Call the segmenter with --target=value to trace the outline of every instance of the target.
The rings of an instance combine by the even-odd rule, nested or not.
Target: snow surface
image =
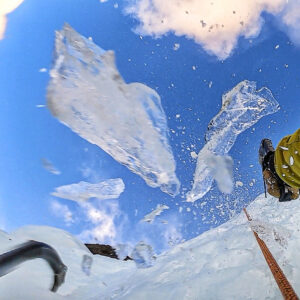
[[[220,111],[209,123],[205,138],[206,142],[205,146],[201,149],[198,155],[197,163],[192,190],[187,195],[187,202],[193,202],[203,197],[211,188],[214,178],[209,167],[206,162],[206,158],[212,153],[215,155],[223,156],[227,154],[234,144],[238,135],[256,123],[261,118],[267,115],[277,112],[279,109],[279,105],[268,88],[264,87],[256,92],[256,83],[246,80],[241,82],[230,91],[226,93],[222,96],[222,107]],[[222,179],[226,180],[225,175]]]
[[[147,222],[152,223],[154,221],[155,217],[160,215],[164,210],[168,209],[170,208],[166,205],[158,204],[155,210],[154,210],[150,213],[144,216],[145,217],[141,220],[144,222]]]
[[[21,267],[0,279],[0,286],[1,296],[5,299],[19,299],[26,300],[37,299],[54,300],[59,299],[90,300],[103,299],[144,300],[162,299],[166,300],[199,299],[282,299],[281,294],[252,233],[246,216],[242,213],[226,223],[184,243],[178,245],[169,251],[158,256],[153,266],[145,269],[137,268],[133,261],[120,261],[100,256],[94,255],[89,277],[82,269],[82,262],[85,255],[91,255],[81,242],[64,231],[55,228],[36,226],[27,226],[9,234],[0,231],[0,253],[7,251],[15,245],[30,239],[48,243],[57,250],[63,261],[68,267],[66,281],[54,295],[49,290],[52,278],[51,270],[45,262],[39,259],[24,263]],[[273,197],[264,198],[262,194],[247,208],[250,215],[253,219],[251,226],[259,231],[259,235],[264,240],[298,295],[300,295],[300,226],[300,205],[299,200],[284,203],[280,203]]]
[[[114,51],[105,51],[73,30],[70,26],[66,25],[61,31],[56,32],[55,53],[54,65],[50,73],[51,78],[48,88],[48,106],[53,115],[79,135],[91,143],[99,146],[117,161],[125,165],[133,172],[141,176],[150,187],[160,187],[162,191],[172,195],[178,194],[180,185],[175,173],[176,165],[168,139],[168,128],[166,118],[159,95],[152,89],[140,83],[134,83],[126,84],[115,66]]]
[[[55,191],[51,193],[54,196],[78,202],[84,202],[91,198],[104,199],[115,199],[119,198],[120,194],[124,191],[125,187],[123,180],[119,178],[115,179],[111,179],[107,180],[94,184],[82,181],[78,183],[67,185],[62,186],[55,188]]]

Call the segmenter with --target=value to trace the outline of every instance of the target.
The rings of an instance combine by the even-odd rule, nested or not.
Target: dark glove
[[[290,191],[287,187],[283,185],[284,186],[280,187],[280,193],[279,202],[284,202],[293,200],[292,199],[292,195],[293,195],[292,191]]]

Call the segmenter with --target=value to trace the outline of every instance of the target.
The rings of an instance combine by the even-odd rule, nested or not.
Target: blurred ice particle
[[[87,255],[83,255],[82,259],[81,268],[84,273],[88,276],[90,276],[92,263],[93,263],[93,258],[91,256]]]
[[[46,170],[55,175],[60,175],[61,173],[48,159],[44,158],[42,158],[41,161],[42,165]]]
[[[152,266],[153,266],[155,259],[156,259],[154,255],[153,249],[150,245],[146,244],[142,241],[140,241],[135,247],[131,255],[132,258],[135,262],[137,267],[140,268],[148,268]]]

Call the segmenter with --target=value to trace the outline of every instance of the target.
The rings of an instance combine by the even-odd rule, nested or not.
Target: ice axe
[[[64,283],[65,277],[67,271],[67,267],[63,263],[55,249],[48,245],[48,244],[32,240],[20,245],[15,249],[0,255],[0,277],[1,277],[13,271],[17,266],[26,261],[34,259],[39,258],[45,259],[53,271],[54,277],[53,285],[51,289],[52,292],[56,292],[60,286]]]

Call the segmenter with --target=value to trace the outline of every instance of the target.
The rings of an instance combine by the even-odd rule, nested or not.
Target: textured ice
[[[51,78],[48,88],[48,106],[53,115],[79,135],[91,143],[99,146],[117,161],[125,165],[133,172],[141,176],[150,187],[160,187],[162,191],[172,195],[178,194],[180,184],[175,173],[176,165],[168,139],[168,128],[166,118],[159,95],[152,89],[140,83],[134,83],[126,84],[117,70],[113,51],[105,51],[73,30],[70,26],[65,25],[63,30],[56,32],[55,55],[54,65],[50,73]]]
[[[144,216],[144,218],[142,220],[143,222],[147,222],[152,223],[154,221],[155,217],[161,214],[164,210],[168,209],[170,208],[166,205],[164,205],[158,204],[155,210],[154,210],[150,213]]]
[[[82,181],[78,183],[57,187],[54,192],[50,193],[54,196],[78,202],[82,202],[86,201],[91,198],[104,199],[117,199],[124,190],[125,186],[122,179],[119,178],[115,179],[111,179],[94,184]]]
[[[155,258],[153,250],[151,246],[147,244],[142,241],[140,241],[135,247],[132,252],[131,254],[131,258],[133,259],[136,264],[137,267],[140,268],[147,268],[152,267],[155,261]]]
[[[267,115],[277,112],[279,109],[279,105],[268,88],[264,87],[256,92],[256,83],[246,80],[241,82],[230,91],[222,96],[222,107],[220,111],[209,123],[205,138],[206,142],[205,146],[200,151],[198,155],[196,170],[194,176],[194,181],[192,189],[187,195],[187,202],[193,202],[201,198],[212,188],[213,177],[206,162],[206,158],[209,153],[216,155],[223,156],[227,154],[234,144],[238,135],[256,123],[261,118]]]

